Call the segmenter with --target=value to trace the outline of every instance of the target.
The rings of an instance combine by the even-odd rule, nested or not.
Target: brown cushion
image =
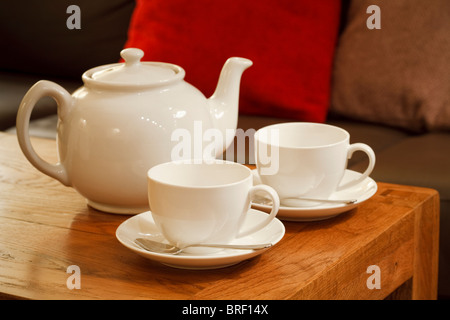
[[[355,119],[390,125],[416,131],[450,129],[450,0],[431,0],[427,1],[417,0],[357,0],[350,3],[346,26],[340,38],[335,58],[332,98],[332,112]],[[365,12],[373,4],[378,5],[381,11],[381,29],[367,29],[366,22],[371,15]]]

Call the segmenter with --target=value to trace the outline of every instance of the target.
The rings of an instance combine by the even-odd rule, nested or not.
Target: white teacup
[[[150,207],[155,223],[164,236],[170,243],[179,247],[184,247],[192,244],[211,243],[227,244],[234,239],[246,236],[260,230],[269,224],[275,217],[279,208],[279,197],[273,188],[263,185],[253,186],[253,176],[250,169],[240,164],[227,161],[215,160],[210,162],[197,163],[193,161],[184,161],[163,163],[152,168],[148,172],[148,191]],[[273,202],[271,213],[261,222],[245,230],[241,230],[252,199],[257,192],[266,194]],[[198,252],[198,248],[190,248],[187,250]]]
[[[303,123],[295,122],[272,125],[262,128],[255,133],[255,150],[257,171],[259,178],[263,184],[273,187],[277,192],[283,205],[283,199],[297,198],[328,199],[333,192],[354,186],[366,179],[371,173],[375,164],[375,155],[373,151],[368,145],[361,143],[350,144],[350,134],[342,128],[330,125],[317,123]],[[344,185],[339,185],[347,167],[347,161],[355,151],[362,151],[366,153],[369,159],[369,164],[365,172],[360,175],[358,179],[349,182]],[[313,203],[305,201],[302,205],[310,205]]]

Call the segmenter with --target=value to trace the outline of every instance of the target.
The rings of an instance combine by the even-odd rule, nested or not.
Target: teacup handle
[[[239,231],[237,238],[243,237],[253,233],[260,230],[269,224],[275,217],[278,212],[280,204],[279,196],[273,188],[269,186],[265,185],[256,185],[251,188],[249,192],[250,199],[256,197],[259,192],[267,193],[269,197],[272,201],[272,209],[269,215],[263,221],[256,225],[248,229],[243,231]]]
[[[360,183],[369,176],[372,172],[374,168],[376,159],[375,154],[372,148],[369,146],[363,143],[356,143],[352,144],[348,147],[347,158],[350,159],[355,151],[362,151],[366,153],[369,159],[369,164],[367,168],[358,179],[353,180],[343,185],[340,185],[337,189],[337,191],[339,191],[356,185]]]

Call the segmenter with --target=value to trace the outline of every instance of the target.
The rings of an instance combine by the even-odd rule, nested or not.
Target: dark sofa
[[[39,79],[53,80],[71,92],[81,85],[81,74],[91,67],[116,62],[127,37],[127,30],[134,7],[134,0],[80,1],[84,13],[81,29],[76,31],[65,28],[67,15],[61,15],[72,2],[66,1],[23,1],[18,0],[2,5],[0,12],[0,35],[4,44],[0,53],[0,130],[14,132],[17,109],[24,94]],[[353,91],[359,89],[352,81],[341,74],[347,72],[359,76],[345,59],[351,51],[352,13],[357,5],[347,1],[343,3],[342,27],[336,53],[336,59],[332,81],[331,105],[327,122],[341,127],[349,131],[353,142],[364,142],[373,148],[377,157],[375,169],[371,176],[373,180],[433,188],[439,191],[441,208],[440,232],[439,299],[450,298],[450,131],[446,127],[432,128],[426,123],[417,121],[410,128],[394,116],[383,118],[382,111],[377,111],[376,104],[369,104],[371,109],[366,114],[355,111],[356,104],[366,104],[371,92],[362,92],[347,100],[343,98],[350,85]],[[32,134],[50,137],[55,137],[56,116],[56,104],[50,99],[42,99],[33,112]],[[239,127],[245,130],[249,128],[257,129],[266,125],[295,119],[258,116],[241,114],[239,118]],[[349,168],[360,171],[366,166],[364,156],[356,154],[351,160]],[[446,110],[450,109],[449,96],[447,92]],[[391,83],[387,86],[395,90],[395,84]],[[338,65],[342,60],[347,67]],[[371,1],[381,5],[384,1]],[[367,7],[369,3],[359,2]],[[372,72],[377,76],[375,67]]]

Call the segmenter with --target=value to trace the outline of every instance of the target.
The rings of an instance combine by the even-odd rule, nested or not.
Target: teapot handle
[[[45,80],[41,80],[31,87],[24,97],[19,108],[16,120],[16,128],[19,144],[24,154],[30,163],[43,173],[58,180],[64,185],[69,186],[70,181],[66,170],[62,163],[51,164],[42,159],[36,152],[32,146],[29,134],[29,124],[32,111],[36,103],[43,97],[48,96],[54,98],[58,106],[58,115],[61,119],[68,112],[72,102],[72,97],[65,89],[55,83]]]

